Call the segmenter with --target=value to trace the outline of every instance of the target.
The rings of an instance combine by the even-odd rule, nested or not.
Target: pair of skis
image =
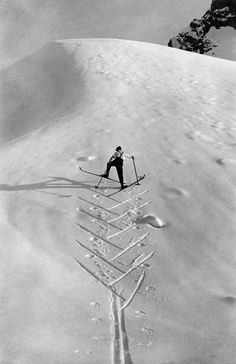
[[[129,184],[124,188],[120,188],[120,189],[108,195],[108,197],[110,197],[134,185],[139,185],[139,182],[143,180],[145,177],[145,173],[143,176],[139,177],[136,175],[137,176],[137,180]],[[98,188],[103,178],[106,178],[104,177],[103,177],[99,174],[85,170],[80,167],[79,166],[80,171],[81,171],[88,174],[98,177],[100,177],[100,179],[98,183],[95,187],[96,188]],[[115,182],[119,183],[119,181],[115,179],[109,177],[105,179],[107,179],[112,181]]]

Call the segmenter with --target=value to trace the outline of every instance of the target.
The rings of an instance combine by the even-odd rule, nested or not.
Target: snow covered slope
[[[235,362],[236,309],[235,202],[235,161],[236,63],[203,56],[152,44],[109,39],[71,39],[52,43],[1,73],[1,88],[3,104],[1,111],[0,187],[1,197],[1,253],[0,257],[1,275],[1,362],[28,364],[57,363],[73,364],[78,363],[110,363],[110,341],[109,302],[106,291],[76,266],[73,257],[78,257],[81,252],[74,242],[75,238],[85,239],[89,236],[74,226],[76,222],[86,224],[88,220],[76,211],[80,204],[77,195],[89,200],[93,195],[91,188],[96,180],[78,172],[78,165],[91,170],[101,172],[115,147],[119,145],[135,156],[138,174],[147,174],[141,188],[149,190],[150,205],[145,208],[144,213],[153,215],[165,222],[165,229],[152,229],[150,246],[158,251],[152,260],[145,291],[152,291],[147,300],[141,294],[127,312],[126,322],[134,364],[152,363],[231,364]],[[133,164],[127,159],[124,170],[126,182],[134,179]],[[144,312],[145,316],[140,318],[136,312]],[[126,190],[119,199],[130,194]]]
[[[79,0],[65,0],[37,1],[21,0],[19,1],[2,1],[0,5],[1,32],[0,45],[1,50],[0,69],[3,69],[42,47],[47,42],[57,39],[80,38],[116,38],[155,43],[163,45],[167,45],[169,38],[180,31],[189,21],[195,17],[199,18],[210,5],[211,1],[201,0],[156,0],[118,0]]]

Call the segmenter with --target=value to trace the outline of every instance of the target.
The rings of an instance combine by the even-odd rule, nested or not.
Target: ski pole
[[[132,157],[133,163],[134,168],[137,181],[137,185],[140,185],[140,182],[139,184],[138,179],[136,167],[133,155]]]
[[[99,181],[95,187],[95,189],[99,188],[99,186],[103,178],[102,176]]]

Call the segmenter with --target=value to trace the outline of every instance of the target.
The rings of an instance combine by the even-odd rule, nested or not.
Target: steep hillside
[[[77,209],[89,207],[78,196],[93,202],[98,198],[93,187],[97,180],[78,171],[78,166],[97,172],[103,172],[107,161],[118,144],[135,157],[138,174],[146,173],[146,177],[141,186],[119,193],[116,198],[121,201],[138,191],[149,189],[147,200],[152,202],[142,210],[143,215],[149,214],[165,222],[165,229],[156,229],[144,224],[137,227],[136,232],[151,229],[148,248],[157,250],[149,266],[145,285],[126,314],[126,323],[133,363],[171,364],[233,364],[235,359],[235,311],[236,299],[235,270],[235,129],[234,120],[236,109],[235,63],[147,43],[107,39],[72,39],[55,41],[0,74],[4,105],[1,123],[0,169],[1,217],[0,233],[1,239],[1,304],[0,353],[2,362],[29,364],[60,363],[106,364],[112,362],[110,351],[110,302],[106,290],[92,279],[74,263],[73,257],[89,262],[75,243],[75,239],[89,242],[89,235],[77,227],[76,222],[85,225],[90,221]],[[126,182],[133,181],[135,176],[131,161],[126,159],[124,169]],[[113,184],[106,182],[100,186],[107,191],[113,191]],[[125,236],[118,243],[128,244]],[[110,204],[108,198],[103,198],[103,204]],[[127,288],[133,282],[126,281]],[[110,175],[116,177],[115,171]]]
[[[46,43],[57,39],[80,38],[115,38],[149,42],[166,45],[171,35],[177,33],[183,24],[187,24],[188,20],[202,15],[206,8],[206,0],[165,0],[128,0],[98,0],[68,0],[57,0],[45,1],[39,0],[33,1],[22,0],[18,1],[1,1],[0,6],[1,37],[0,42],[1,53],[0,69],[3,69],[42,47]]]

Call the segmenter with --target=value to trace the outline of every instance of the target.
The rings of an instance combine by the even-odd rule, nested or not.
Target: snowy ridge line
[[[121,256],[127,252],[138,244],[144,240],[150,235],[150,231],[148,231],[148,232],[142,235],[136,240],[134,241],[119,253],[111,259],[109,260],[112,261],[113,261]],[[134,239],[135,238],[131,239],[134,240]]]
[[[130,213],[132,213],[133,210],[136,211],[142,208],[151,203],[150,201],[147,202],[137,207],[131,208],[127,211],[121,215],[120,215],[117,217],[113,219],[109,220],[108,219],[108,223],[114,222],[115,221],[121,218],[122,218]]]
[[[91,217],[107,224],[114,228],[119,229],[117,230],[121,230],[123,229],[109,222],[102,218],[96,216],[90,213],[82,208],[79,208],[80,211],[85,214]]]
[[[81,228],[87,232],[88,232],[100,240],[101,240],[110,245],[120,250],[124,250],[122,248],[115,244],[105,238],[101,237],[100,236],[89,229],[85,227],[84,226],[77,223],[76,224],[77,226]]]
[[[117,283],[127,276],[132,272],[138,268],[138,267],[144,263],[154,255],[156,250],[154,250],[139,262],[137,263],[132,267],[123,275],[112,281],[113,282],[108,283],[109,286],[111,286]]]
[[[146,190],[126,200],[115,205],[110,208],[107,209],[110,211],[130,201],[150,191]]]
[[[107,239],[110,239],[119,235],[122,233],[123,233],[131,229],[136,226],[136,224],[132,224],[134,225],[129,226],[121,231],[115,233],[111,235],[107,236]]]
[[[105,258],[99,254],[95,251],[91,249],[85,245],[81,242],[76,239],[76,242],[82,247],[86,250],[88,251],[100,259],[113,268],[119,271],[119,272],[124,274],[125,272],[124,270],[120,269],[121,268],[115,266],[112,262],[109,261]]]
[[[100,278],[82,263],[76,258],[74,258],[78,265],[81,267],[88,273],[97,281],[101,283],[103,285],[114,294],[124,301],[126,301],[126,300],[122,295],[118,293],[109,286]]]
[[[94,203],[95,202],[89,201],[79,196],[77,196],[77,198],[85,202],[87,202],[87,203],[92,205],[105,211],[109,213],[111,213],[115,215],[119,215],[118,214],[109,210],[104,207]]]

